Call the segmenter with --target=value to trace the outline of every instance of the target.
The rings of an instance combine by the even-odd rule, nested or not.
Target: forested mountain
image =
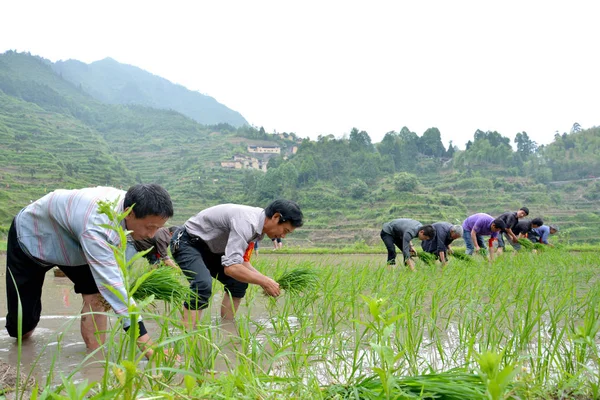
[[[133,104],[160,109],[174,110],[193,119],[201,124],[210,125],[225,123],[235,127],[249,125],[242,115],[238,112],[230,109],[213,98],[197,92],[191,91],[180,85],[176,85],[165,79],[154,75],[137,67],[120,63],[110,58],[86,64],[77,60],[59,61],[52,64],[52,68],[61,76],[102,102],[112,104]]]
[[[561,236],[572,241],[600,241],[597,225],[600,217],[600,127],[583,130],[576,123],[571,133],[558,134],[550,145],[538,147],[525,132],[520,132],[512,139],[497,132],[476,131],[462,152],[451,144],[445,149],[439,129],[432,127],[420,135],[406,127],[387,133],[380,143],[372,143],[369,133],[355,128],[345,137],[321,136],[316,140],[300,140],[292,133],[273,134],[247,126],[236,128],[228,124],[202,125],[176,111],[160,110],[139,105],[121,105],[102,102],[56,72],[48,61],[28,54],[9,52],[0,55],[0,229],[5,231],[16,212],[31,201],[56,188],[74,188],[95,185],[112,185],[125,188],[136,182],[157,182],[163,184],[173,196],[176,214],[172,222],[180,223],[207,206],[228,202],[265,206],[272,198],[285,197],[298,201],[305,211],[308,223],[288,240],[293,244],[342,246],[355,243],[378,243],[381,224],[393,218],[406,217],[418,219],[425,223],[441,220],[460,222],[470,213],[485,212],[495,215],[527,205],[533,217],[542,216],[547,222],[561,224]],[[279,146],[282,155],[269,158],[267,172],[250,169],[222,168],[221,162],[238,157],[249,157],[248,148],[252,146]]]

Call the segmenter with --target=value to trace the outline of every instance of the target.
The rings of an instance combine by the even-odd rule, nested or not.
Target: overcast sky
[[[598,29],[600,1],[377,1],[186,1],[3,1],[0,7],[0,53],[9,50],[27,51],[53,61],[75,59],[88,63],[107,57],[136,66],[214,98],[243,115],[251,124],[264,127],[267,131],[290,132],[315,139],[321,134],[347,135],[354,126],[369,133],[374,142],[380,141],[386,132],[406,127],[420,135],[429,127],[438,127],[446,144],[451,140],[462,149],[476,129],[495,130],[512,139],[523,130],[539,143],[550,143],[555,131],[568,132],[575,121],[585,128],[600,125],[600,33]]]

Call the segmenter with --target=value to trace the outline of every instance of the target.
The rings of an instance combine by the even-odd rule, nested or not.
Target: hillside
[[[207,206],[221,202],[242,201],[242,170],[227,170],[220,167],[220,162],[229,159],[236,153],[245,153],[248,145],[274,142],[261,137],[237,137],[239,131],[226,124],[220,124],[217,129],[202,125],[176,111],[155,109],[141,106],[103,104],[54,72],[47,60],[26,54],[8,52],[0,56],[0,169],[3,173],[0,177],[0,225],[6,226],[12,217],[22,206],[56,188],[73,188],[94,185],[110,185],[126,187],[136,182],[159,182],[169,189],[176,203],[176,211],[181,221]]]
[[[110,58],[87,64],[75,60],[59,61],[52,64],[52,68],[61,76],[101,102],[112,104],[134,104],[159,109],[174,110],[193,119],[201,124],[210,125],[225,123],[235,127],[249,125],[240,113],[230,109],[213,98],[190,90],[134,66],[122,64]]]
[[[390,219],[408,217],[427,223],[443,220],[458,223],[471,213],[486,212],[495,215],[527,205],[532,215],[560,225],[562,240],[581,242],[600,242],[600,185],[598,167],[600,156],[600,127],[557,136],[552,144],[538,148],[523,134],[518,134],[519,144],[517,151],[512,150],[509,139],[496,132],[476,132],[464,151],[444,147],[438,129],[430,128],[420,136],[406,128],[387,134],[381,143],[372,143],[368,133],[354,128],[347,138],[336,139],[331,135],[299,142],[294,134],[271,134],[247,126],[235,128],[227,124],[205,126],[178,112],[141,106],[103,103],[55,72],[50,62],[27,54],[8,52],[0,56],[0,229],[5,231],[13,215],[23,206],[53,189],[107,184],[125,188],[136,182],[159,182],[169,189],[175,204],[173,223],[181,223],[205,207],[230,201],[264,207],[273,198],[284,197],[298,201],[305,212],[307,223],[286,242],[301,246],[344,246],[359,243],[378,244],[381,225]],[[250,169],[223,168],[220,163],[235,157],[257,157],[270,166],[266,173]],[[248,145],[278,146],[283,154],[261,155],[248,153]]]

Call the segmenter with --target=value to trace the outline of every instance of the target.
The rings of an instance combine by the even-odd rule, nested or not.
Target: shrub
[[[404,192],[413,192],[418,186],[419,182],[417,177],[413,174],[404,172],[394,175],[394,185],[397,191]]]

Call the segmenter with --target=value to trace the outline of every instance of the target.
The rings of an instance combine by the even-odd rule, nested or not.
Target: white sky
[[[429,127],[438,127],[446,144],[451,140],[462,149],[476,129],[497,131],[513,139],[517,132],[525,131],[538,143],[550,143],[556,130],[568,132],[575,121],[585,129],[600,124],[600,32],[598,28],[600,1],[545,1],[447,1],[246,1],[35,1],[19,0],[0,3],[0,53],[9,50],[27,51],[54,61],[72,58],[89,63],[107,57],[136,66],[214,98],[243,115],[251,124],[280,132],[286,131],[315,139],[320,134],[344,135],[354,127],[367,131],[374,142],[380,141],[386,132],[406,127],[420,135]]]

